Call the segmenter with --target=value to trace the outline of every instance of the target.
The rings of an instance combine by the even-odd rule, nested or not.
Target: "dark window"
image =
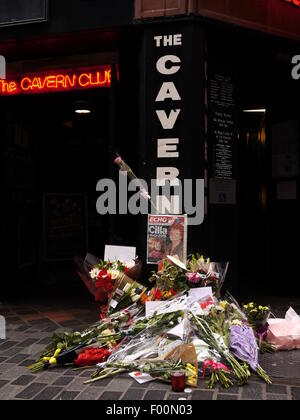
[[[40,21],[46,20],[47,16],[47,0],[1,0],[0,5],[0,26],[9,25],[19,24],[31,22]]]

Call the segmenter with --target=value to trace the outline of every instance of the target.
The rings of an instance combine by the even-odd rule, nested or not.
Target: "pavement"
[[[103,400],[107,401],[118,400],[150,400],[154,401],[186,399],[191,400],[300,400],[300,351],[286,352],[263,356],[260,363],[272,375],[273,385],[267,386],[254,375],[247,386],[241,387],[233,387],[227,391],[223,389],[207,390],[203,381],[199,380],[199,387],[190,394],[181,394],[173,393],[169,384],[156,381],[141,386],[126,374],[118,377],[97,382],[92,385],[83,385],[93,370],[74,371],[70,369],[57,368],[32,375],[27,367],[39,357],[40,352],[48,345],[54,332],[83,329],[98,319],[98,314],[93,303],[84,299],[75,300],[71,299],[66,302],[54,300],[48,301],[39,299],[35,302],[0,304],[0,314],[6,318],[6,340],[0,340],[0,400]],[[287,310],[290,304],[294,305],[296,309],[300,307],[300,299],[278,299],[274,312],[279,316]]]

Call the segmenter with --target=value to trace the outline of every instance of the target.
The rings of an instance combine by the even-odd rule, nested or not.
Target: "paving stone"
[[[194,390],[192,394],[192,400],[204,400],[202,401],[208,400],[212,400],[213,398],[214,393],[213,391],[209,391],[201,390],[202,391],[196,390],[198,391]]]
[[[16,398],[22,399],[29,400],[36,396],[37,394],[41,392],[41,390],[45,388],[48,385],[41,383],[33,383],[23,390],[23,391],[16,395]]]
[[[78,376],[85,378],[91,378],[91,374],[96,370],[94,369],[90,369],[92,370],[85,370]]]
[[[14,330],[17,332],[24,332],[29,330],[30,328],[30,326],[26,325],[22,325],[20,326],[16,329]]]
[[[68,390],[73,391],[79,391],[81,392],[87,389],[91,389],[90,385],[86,385],[84,382],[91,378],[78,377],[74,378],[70,377],[68,378],[72,379],[72,382],[67,386]],[[99,387],[93,387],[95,388],[95,392],[98,392],[98,397],[100,394]]]
[[[15,341],[5,341],[4,343],[0,344],[0,352],[7,350],[13,347],[19,343]]]
[[[280,394],[276,394],[272,393],[271,394],[267,394],[267,400],[288,400],[288,399],[287,395]]]
[[[41,339],[43,340],[38,341],[37,345],[38,344],[40,345],[44,345],[46,346],[52,343],[52,338],[48,336],[48,337]]]
[[[18,347],[24,348],[32,346],[34,344],[38,341],[38,339],[34,339],[33,337],[33,339],[29,338],[18,344]]]
[[[292,396],[293,400],[300,400],[300,388],[292,387],[291,392],[292,392]]]
[[[80,393],[76,398],[76,400],[90,400],[94,401],[99,399],[102,394],[103,390],[99,388],[93,388],[89,387],[89,389],[87,389]]]
[[[90,386],[97,387],[103,387],[107,388],[111,382],[112,380],[111,378],[108,378],[101,380],[91,383]]]
[[[106,387],[108,391],[119,391],[123,393],[124,392],[129,388],[132,383],[132,379],[129,379],[120,377],[112,380]],[[103,382],[102,385],[103,387]]]
[[[170,393],[167,398],[168,401],[172,401],[179,400],[179,398],[183,399],[183,398],[187,400],[189,399],[189,394],[183,393]]]
[[[22,351],[24,349],[22,349],[18,347],[13,347],[15,348],[12,348],[4,352],[2,352],[2,356],[9,358],[11,358],[11,357],[16,355]],[[7,361],[6,363],[8,363]]]
[[[267,385],[266,392],[267,390],[267,393],[283,394],[287,394],[287,387],[283,385]]]
[[[42,331],[44,332],[51,333],[57,332],[56,331],[60,328],[56,325],[50,325],[52,326],[48,326],[44,328],[43,329]]]
[[[133,379],[131,386],[133,388],[137,388],[138,385],[139,388],[150,389],[150,387],[152,383],[152,382],[145,383],[143,384],[139,384],[134,380]]]
[[[160,381],[154,381],[149,383],[148,384],[148,389],[151,390],[159,390],[170,391],[172,390],[172,386],[171,383],[167,383]],[[135,383],[136,385],[136,381],[134,381]]]
[[[59,321],[59,325],[65,328],[75,330],[81,329],[81,327],[82,323],[79,321],[73,320],[75,319],[69,319],[71,320],[60,322]]]
[[[12,323],[18,323],[16,322],[22,323],[22,321],[20,317],[14,316],[7,316],[6,318],[6,322],[7,324]]]
[[[12,385],[19,386],[25,386],[32,382],[35,378],[35,376],[33,375],[23,375],[21,376],[13,382],[12,381]]]
[[[230,400],[236,400],[238,399],[237,395],[223,394],[218,393],[217,398],[217,400],[225,400],[223,401]]]
[[[32,365],[36,360],[32,359],[28,359],[24,360],[21,364],[20,362],[19,366],[24,367],[28,367]]]
[[[18,393],[20,388],[8,385],[0,389],[0,400],[11,400],[15,398],[17,393]]]
[[[6,357],[0,357],[0,364],[5,362],[7,359]]]
[[[53,386],[65,386],[69,385],[73,380],[73,377],[63,376],[59,378],[53,383]]]
[[[133,388],[131,387],[125,394],[122,399],[123,400],[142,400],[142,398],[145,392],[145,389]]]
[[[62,377],[61,372],[62,371],[54,369],[52,370],[44,371],[40,373],[37,374],[38,381],[43,383],[47,383],[48,385],[52,384],[51,385],[60,378]]]
[[[9,363],[18,364],[22,362],[30,356],[27,354],[19,354],[15,356],[9,359],[8,359],[6,363]]]
[[[156,400],[160,400],[160,401],[164,400],[166,393],[165,391],[160,391],[150,390],[152,391],[147,391],[144,397],[144,400],[151,400],[155,401]]]
[[[69,369],[64,372],[64,376],[71,376],[73,377],[78,376],[78,371],[74,370],[74,368],[71,368]]]
[[[119,400],[122,394],[121,392],[113,392],[105,391],[107,392],[103,392],[103,394],[97,399],[99,400],[110,401],[115,400]]]
[[[0,381],[0,389],[9,383],[9,381],[1,380]]]
[[[12,367],[1,374],[1,379],[8,380],[12,381],[13,380],[20,377],[20,376],[28,374],[28,372],[29,372],[27,368],[14,365],[9,365]]]
[[[48,387],[44,389],[44,390],[34,397],[34,400],[51,400],[55,398],[61,391],[61,388],[59,387]]]
[[[261,384],[257,383],[248,383],[250,384],[244,386],[242,390],[242,398],[248,400],[262,400],[263,398],[263,387]]]
[[[73,391],[64,391],[56,398],[59,400],[74,400],[79,394],[79,392]]]

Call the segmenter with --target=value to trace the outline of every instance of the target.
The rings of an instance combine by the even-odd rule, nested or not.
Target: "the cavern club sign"
[[[284,2],[286,3],[290,3],[292,5],[300,8],[300,0],[279,0]]]
[[[46,73],[32,74],[27,74],[17,79],[10,80],[8,75],[7,80],[0,80],[0,95],[34,94],[85,89],[106,88],[111,86],[111,66],[100,66],[100,67],[82,71],[68,71],[59,72],[55,71]]]

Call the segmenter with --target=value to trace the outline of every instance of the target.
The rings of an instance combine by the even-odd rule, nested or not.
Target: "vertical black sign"
[[[170,179],[171,185],[179,178],[182,182],[186,179],[204,179],[204,85],[203,36],[201,27],[190,22],[186,23],[176,23],[151,26],[146,29],[144,42],[145,52],[144,74],[145,78],[144,112],[145,118],[144,127],[146,174],[147,180],[155,179],[159,181],[163,179]],[[184,205],[181,212],[185,212]]]
[[[188,214],[189,218],[188,245],[188,250],[193,247],[194,224],[198,226],[203,223],[204,211],[204,191],[199,194],[196,185],[197,180],[204,181],[204,161],[205,157],[204,126],[204,98],[205,94],[204,73],[204,39],[202,26],[191,21],[187,22],[176,22],[145,26],[142,70],[144,79],[144,91],[141,100],[143,151],[143,175],[149,185],[151,180],[156,180],[159,186],[164,179],[171,180],[171,196],[172,212],[176,214]],[[203,216],[199,223],[194,223],[197,215],[190,215],[185,205],[186,193],[187,189],[183,188],[182,199],[177,201],[178,195],[176,185],[178,178],[184,187],[184,180],[190,180],[193,184],[193,205],[197,207],[196,196],[196,191],[202,202],[197,204],[203,207]],[[158,210],[164,199],[164,192],[160,188],[158,200]],[[180,200],[180,212],[175,211]],[[198,232],[198,243],[199,247],[199,229]]]

